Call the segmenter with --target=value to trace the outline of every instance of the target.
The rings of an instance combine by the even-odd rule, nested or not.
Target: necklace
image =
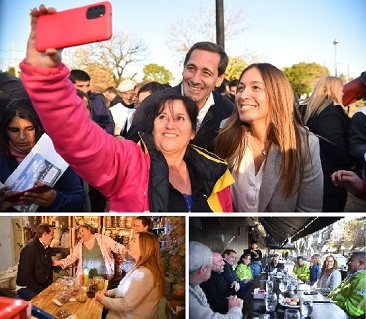
[[[266,157],[268,155],[268,151],[264,148],[262,148],[258,141],[254,138],[252,136],[250,133],[249,131],[249,133],[250,137],[252,138],[254,142],[258,145],[259,148],[261,148],[261,153]],[[265,142],[264,145],[265,147]]]

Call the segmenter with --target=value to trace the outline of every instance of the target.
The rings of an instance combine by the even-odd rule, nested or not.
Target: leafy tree
[[[143,75],[143,80],[150,80],[158,82],[163,84],[168,83],[174,79],[172,73],[163,66],[160,66],[156,64],[147,64],[143,69],[144,77]]]
[[[236,79],[238,80],[242,72],[248,65],[248,63],[244,60],[243,56],[236,56],[232,57],[229,57],[229,62],[226,71],[226,79],[228,79],[230,81]]]
[[[365,234],[364,232],[365,230],[363,225],[366,223],[366,218],[359,218],[350,220],[343,222],[341,227],[344,229],[343,237],[342,240],[345,246],[350,247],[354,249],[358,247],[365,247],[366,242],[365,241]]]
[[[112,85],[117,87],[124,78],[125,71],[129,68],[137,65],[146,59],[147,52],[147,48],[142,40],[136,39],[122,32],[114,34],[110,40],[95,43],[82,46],[75,49],[67,49],[64,54],[64,58],[72,69],[81,69],[87,72],[92,77],[91,85],[93,90],[99,91],[103,90],[108,86]],[[132,74],[134,75],[127,77],[132,79],[136,76],[137,72]]]
[[[288,79],[296,95],[299,97],[303,94],[307,94],[309,95],[312,91],[316,82],[317,82],[320,77],[325,76],[329,76],[330,74],[327,68],[316,63],[310,63],[300,62],[300,63],[292,65],[292,67],[286,67],[282,69],[284,73]]]
[[[13,67],[8,67],[8,69],[4,72],[12,76],[14,76],[18,77],[19,73],[19,71],[17,75],[16,73],[16,69]]]

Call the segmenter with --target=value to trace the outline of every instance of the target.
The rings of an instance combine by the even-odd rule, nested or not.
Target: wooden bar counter
[[[66,309],[73,314],[77,316],[78,319],[100,319],[102,314],[103,305],[94,298],[87,298],[86,302],[71,301],[66,303],[61,306],[56,305],[53,301],[53,299],[57,299],[58,295],[58,283],[54,282],[48,287],[32,299],[31,302],[34,305],[57,318],[58,318],[56,314],[58,311]]]

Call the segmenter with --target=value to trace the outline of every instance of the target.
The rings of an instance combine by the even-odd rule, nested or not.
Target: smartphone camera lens
[[[91,7],[87,9],[86,15],[87,19],[95,19],[105,15],[105,12],[106,10],[104,5],[100,5],[92,7]]]

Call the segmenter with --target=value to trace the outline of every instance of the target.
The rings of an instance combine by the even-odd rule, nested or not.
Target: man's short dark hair
[[[211,42],[196,42],[190,49],[187,53],[184,61],[184,65],[185,67],[190,58],[193,51],[196,50],[201,50],[216,53],[220,55],[220,60],[218,68],[218,74],[219,76],[225,73],[228,63],[228,57],[226,53],[223,48],[219,45]]]
[[[357,256],[355,257],[359,260],[361,260],[365,262],[366,258],[365,259],[366,255],[366,252],[358,251],[354,251],[351,253],[351,257],[352,255]]]
[[[74,84],[77,82],[75,81],[90,81],[91,78],[90,77],[87,72],[86,72],[82,70],[75,69],[70,71],[70,75],[69,77],[70,81]]]
[[[224,250],[224,252],[222,253],[222,257],[224,257],[225,255],[229,255],[228,256],[232,253],[235,253],[236,255],[236,251],[235,251],[232,249],[228,249]]]
[[[238,86],[239,81],[236,79],[232,80],[229,82],[229,87],[232,88],[230,87],[234,87]]]
[[[107,87],[104,91],[104,92],[115,93],[113,94],[118,95],[118,91],[115,87],[111,86],[109,87]]]
[[[35,231],[36,236],[39,238],[41,238],[43,234],[43,233],[47,232],[45,233],[49,234],[52,228],[52,226],[46,223],[42,223],[38,225]]]
[[[150,218],[146,216],[139,216],[135,218],[137,219],[135,220],[141,220],[143,226],[148,226],[149,231],[152,227],[152,222],[151,218]]]
[[[299,259],[303,260],[303,257],[301,256],[297,256],[297,260],[301,260]]]

